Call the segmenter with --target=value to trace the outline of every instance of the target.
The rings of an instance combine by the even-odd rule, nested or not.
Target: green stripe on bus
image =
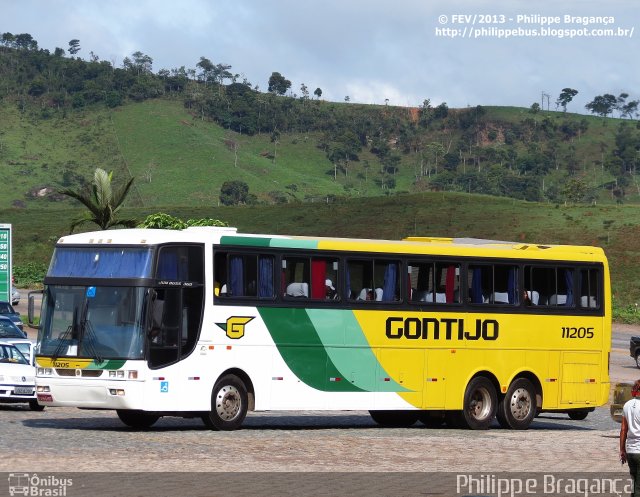
[[[318,249],[318,240],[287,238],[272,238],[270,245],[271,247],[282,248],[289,248],[312,249]]]
[[[229,236],[222,236],[219,242],[223,245],[249,246],[252,247],[266,247],[270,246],[271,237],[251,237]]]
[[[332,361],[305,309],[299,308],[259,308],[258,310],[284,361],[294,374],[307,385],[318,390],[334,392],[355,392],[364,390],[348,380]]]
[[[331,360],[346,377],[348,381],[366,391],[404,392],[409,390],[399,384],[394,380],[384,381],[390,376],[379,362],[362,331],[359,323],[351,310],[308,309],[307,313]],[[345,347],[345,343],[350,345]]]
[[[220,241],[221,245],[247,246],[252,247],[296,248],[303,249],[316,249],[318,246],[318,241],[311,239],[279,237],[251,237],[229,236],[222,236]]]

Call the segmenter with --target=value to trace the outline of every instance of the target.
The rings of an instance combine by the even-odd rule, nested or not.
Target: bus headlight
[[[39,368],[41,367],[37,368],[37,375],[40,376],[52,376],[53,372],[53,369],[51,368]]]
[[[125,394],[125,390],[123,389],[109,389],[109,391],[110,395],[115,396],[124,396]]]
[[[125,377],[128,379],[133,380],[138,379],[138,371],[136,370],[126,370],[128,371],[120,370],[111,370],[113,371],[109,371],[109,378],[121,379],[125,379]]]
[[[50,392],[50,387],[45,385],[38,385],[36,388],[36,392],[41,393]]]

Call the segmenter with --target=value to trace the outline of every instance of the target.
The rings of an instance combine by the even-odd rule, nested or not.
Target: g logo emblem
[[[232,316],[227,319],[226,323],[215,323],[219,326],[226,331],[226,335],[231,339],[239,339],[243,337],[245,332],[245,325],[249,322],[255,318],[253,317]]]

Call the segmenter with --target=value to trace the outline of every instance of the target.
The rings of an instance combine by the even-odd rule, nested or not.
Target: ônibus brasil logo
[[[225,331],[227,336],[231,339],[239,339],[243,337],[245,332],[245,325],[249,322],[254,319],[254,317],[238,316],[232,316],[227,319],[226,323],[217,323],[215,324]]]

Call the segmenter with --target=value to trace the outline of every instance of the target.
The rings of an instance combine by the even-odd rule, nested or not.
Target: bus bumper
[[[72,407],[102,409],[140,409],[143,402],[144,382],[140,381],[97,381],[89,383],[75,381],[67,379],[63,380],[54,378],[38,378],[36,388],[38,402],[42,405],[56,407]]]

